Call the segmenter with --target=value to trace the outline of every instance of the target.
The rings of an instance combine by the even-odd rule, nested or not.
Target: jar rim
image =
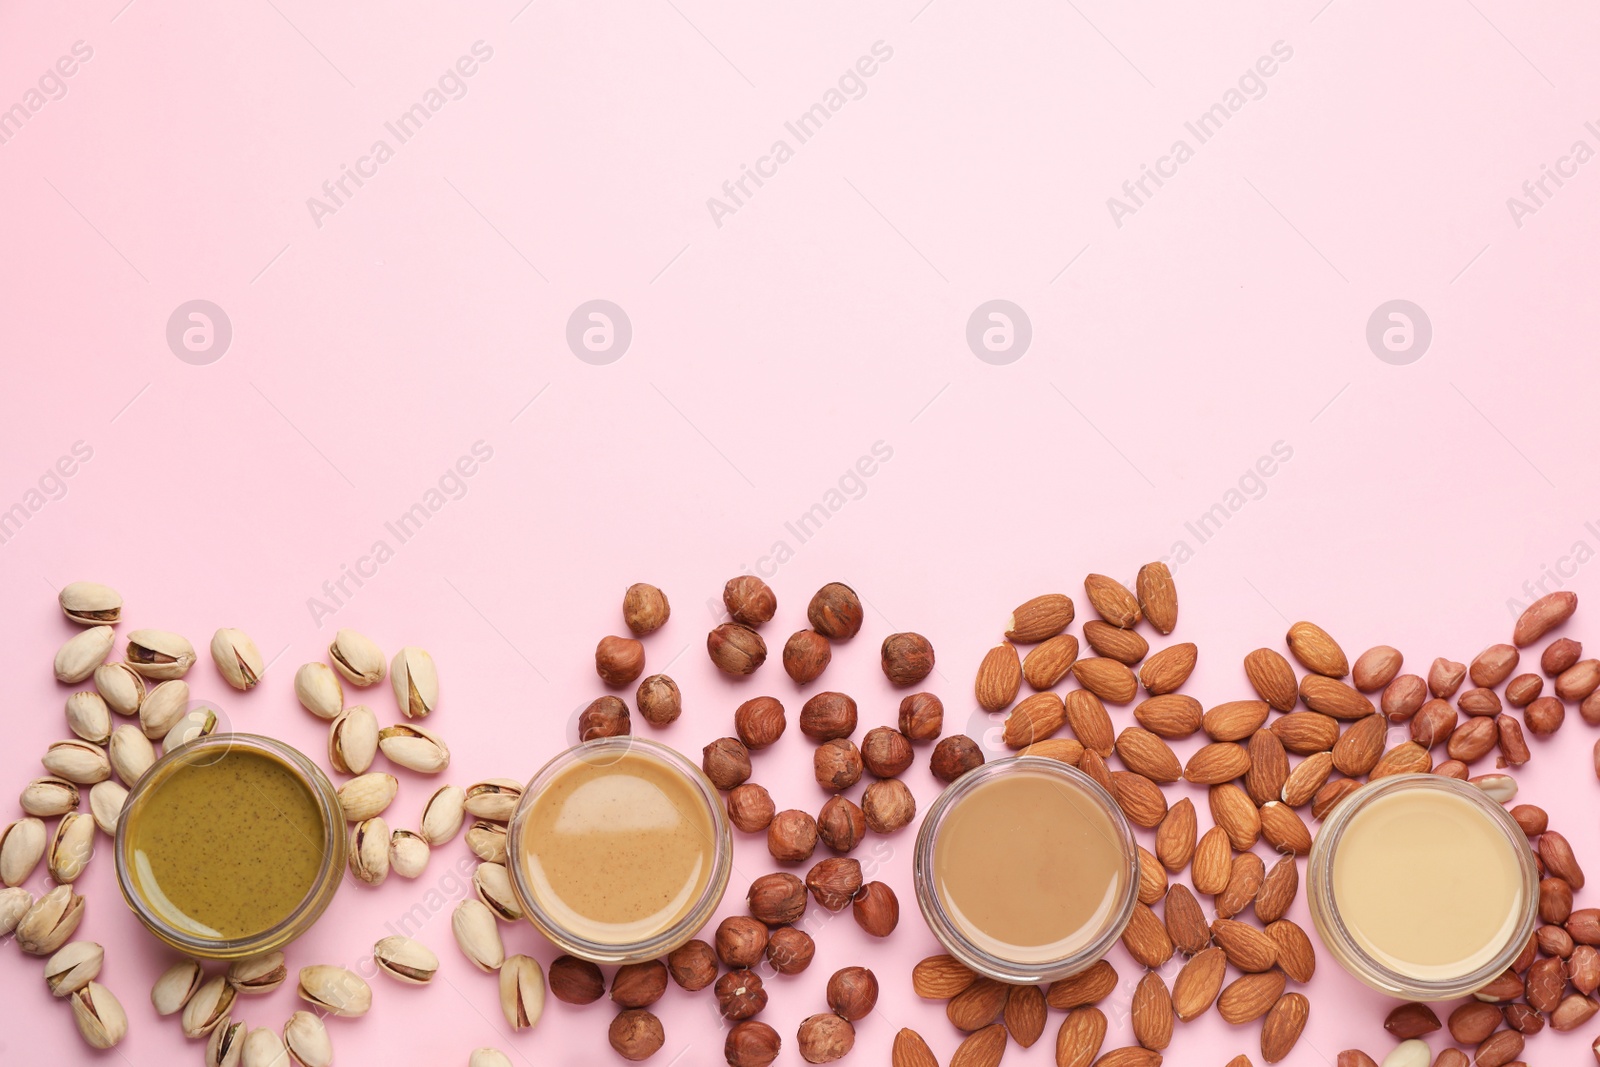
[[[1019,755],[990,761],[969,771],[948,785],[927,811],[918,832],[913,859],[913,877],[918,903],[929,928],[947,951],[974,971],[1004,983],[1028,983],[1058,979],[1078,973],[1099,961],[1120,938],[1132,917],[1138,894],[1138,848],[1130,825],[1112,795],[1090,776],[1064,761],[1042,756]],[[939,829],[951,807],[982,784],[1011,772],[1044,773],[1069,783],[1096,804],[1114,826],[1124,859],[1122,900],[1093,939],[1067,956],[1048,961],[1016,961],[995,954],[974,943],[952,919],[938,895],[933,858]]]

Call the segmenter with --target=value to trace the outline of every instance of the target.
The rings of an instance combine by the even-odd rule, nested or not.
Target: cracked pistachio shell
[[[264,1028],[257,1028],[249,1032],[244,1040],[241,1061],[242,1067],[288,1067],[288,1054],[281,1038],[275,1031]]]
[[[465,807],[467,812],[476,818],[500,822],[509,822],[515,809],[523,794],[523,784],[511,779],[497,778],[475,783],[465,789]]]
[[[205,705],[200,705],[184,713],[177,719],[162,740],[163,752],[170,752],[188,743],[208,736],[215,732],[220,721],[214,709]]]
[[[53,996],[60,998],[69,996],[83,988],[99,974],[104,958],[104,948],[97,943],[86,941],[76,941],[65,945],[47,960],[44,969],[45,981]]]
[[[75,894],[70,885],[59,885],[34,902],[17,923],[15,930],[17,944],[27,955],[48,956],[56,951],[69,940],[81,921],[84,908],[84,898]]]
[[[394,658],[390,672],[391,682],[399,710],[408,718],[420,718],[430,714],[437,705],[439,689],[436,667],[430,654],[421,648],[409,646],[401,649]]]
[[[357,687],[370,686],[383,680],[387,672],[386,658],[380,647],[368,637],[352,629],[345,628],[337,631],[328,649],[331,664],[343,677]]]
[[[61,886],[73,883],[82,873],[93,855],[96,827],[91,815],[78,812],[69,812],[61,817],[47,852],[47,864],[52,879]]]
[[[397,829],[392,831],[389,847],[389,857],[390,869],[394,874],[410,879],[418,877],[425,871],[432,851],[427,843],[420,835],[408,830]]]
[[[367,983],[354,973],[344,968],[330,965],[316,965],[300,969],[297,991],[300,997],[312,1006],[341,1017],[354,1017],[364,1015],[371,1007],[371,990]]]
[[[333,1060],[332,1045],[324,1025],[319,1017],[307,1011],[300,1010],[291,1014],[284,1027],[283,1040],[292,1057],[302,1067],[331,1067]]]
[[[469,1056],[468,1067],[512,1067],[509,1057],[500,1050],[487,1047],[482,1047],[472,1051]]]
[[[464,821],[464,792],[459,786],[445,785],[436,790],[425,805],[420,826],[420,835],[429,845],[437,847],[453,839],[459,831]]]
[[[48,818],[76,809],[80,798],[79,790],[74,783],[60,777],[45,777],[32,780],[24,789],[19,799],[20,806],[29,815]]]
[[[78,633],[64,643],[56,653],[53,666],[55,678],[63,684],[78,684],[88,679],[110,652],[114,639],[114,632],[110,626],[97,625]]]
[[[514,1030],[530,1029],[538,1023],[544,1007],[545,993],[544,977],[537,961],[525,955],[517,954],[506,959],[499,973],[499,987],[502,1011],[507,1022]]]
[[[226,1017],[212,1030],[208,1039],[205,1052],[205,1060],[207,1067],[239,1067],[242,1057],[242,1053],[248,1027],[244,1022],[233,1022],[230,1017]]]
[[[269,993],[278,988],[286,981],[287,972],[284,953],[280,951],[272,951],[258,955],[233,961],[226,971],[227,982],[240,994],[257,995]]]
[[[52,743],[41,758],[42,765],[53,775],[79,785],[89,785],[108,779],[112,770],[105,748],[77,737]]]
[[[152,740],[164,738],[187,710],[190,700],[190,689],[187,683],[179,678],[160,682],[150,689],[139,709],[139,716],[142,732]]]
[[[104,1050],[115,1047],[127,1033],[127,1019],[121,1004],[111,992],[97,982],[91,980],[85,987],[72,994],[70,1001],[75,1022],[82,1037],[92,1048]]]
[[[351,872],[358,880],[373,886],[383,884],[389,873],[389,847],[390,831],[387,823],[380,815],[357,823],[351,833],[351,842],[348,861]]]
[[[47,838],[46,826],[38,817],[26,817],[8,824],[0,833],[0,882],[9,887],[19,886],[32,874],[44,856]]]
[[[0,890],[0,938],[7,937],[15,930],[20,921],[33,906],[35,902],[33,894],[24,887],[8,887]]]
[[[466,839],[469,849],[481,860],[488,862],[504,863],[507,855],[507,829],[503,825],[481,821],[472,823],[467,832]]]
[[[66,721],[72,733],[78,737],[95,744],[105,744],[111,733],[111,721],[109,707],[98,692],[85,690],[71,694],[67,699],[65,706]]]
[[[428,948],[415,940],[401,936],[388,936],[377,942],[374,949],[374,960],[380,969],[401,982],[416,985],[428,984],[438,971],[439,961],[436,955]]]
[[[118,782],[108,780],[97,784],[91,788],[89,796],[89,809],[95,823],[100,830],[114,839],[128,794],[128,790]]]
[[[155,761],[156,757],[153,744],[144,734],[140,728],[132,724],[121,724],[112,732],[108,748],[110,764],[124,785],[131,787],[139,780]]]
[[[201,985],[205,978],[201,965],[193,959],[182,959],[170,966],[157,980],[152,989],[151,997],[152,1005],[160,1016],[170,1016],[182,1010]]]
[[[129,632],[123,659],[136,671],[148,679],[165,680],[183,677],[195,662],[196,654],[192,645],[185,637],[168,631],[143,629]]]
[[[338,677],[330,667],[323,663],[312,662],[301,665],[294,676],[294,689],[297,698],[304,707],[318,717],[328,720],[334,719],[342,712],[344,705],[343,689]]]
[[[198,1038],[210,1033],[227,1020],[237,993],[224,976],[219,974],[204,980],[183,1006],[181,1017],[181,1026],[185,1035],[191,1038]]]
[[[70,621],[84,626],[113,625],[120,621],[123,604],[122,596],[113,588],[99,583],[80,581],[71,583],[62,589],[58,595],[58,601],[65,617]]]
[[[379,733],[379,748],[387,759],[400,766],[421,773],[430,774],[442,772],[449,764],[449,751],[443,740],[434,732],[414,724],[401,724],[383,728]]]
[[[515,895],[507,867],[502,863],[480,863],[474,871],[473,880],[475,894],[501,921],[514,922],[521,919],[523,915],[521,905]]]
[[[214,634],[210,644],[210,652],[220,675],[230,687],[241,691],[253,688],[259,681],[265,669],[265,663],[254,641],[244,631],[233,628],[220,628]]]
[[[147,688],[144,678],[126,663],[110,662],[97,667],[93,673],[93,685],[111,711],[124,716],[135,716],[147,695]]]
[[[330,723],[329,738],[329,755],[331,766],[340,773],[358,775],[368,771],[378,750],[379,730],[376,715],[366,705],[352,705]]]
[[[361,822],[379,815],[386,809],[396,796],[399,782],[394,776],[381,772],[371,772],[351,779],[338,788],[338,796],[346,821]]]
[[[452,930],[459,948],[468,961],[481,970],[492,973],[506,961],[504,947],[495,916],[481,901],[470,898],[461,901],[453,911],[451,920]]]

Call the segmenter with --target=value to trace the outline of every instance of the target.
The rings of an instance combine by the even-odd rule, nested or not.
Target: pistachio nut
[[[172,725],[162,739],[163,751],[169,753],[185,744],[209,736],[216,731],[219,721],[216,711],[208,705],[200,704],[182,714]]]
[[[120,621],[123,602],[119,593],[110,587],[99,583],[81,581],[71,583],[62,589],[57,596],[62,612],[69,621],[86,626],[111,625]]]
[[[35,899],[31,891],[21,887],[7,887],[0,890],[0,938],[8,937],[17,927],[20,921],[34,905]]]
[[[91,980],[82,988],[72,994],[70,1002],[75,1022],[82,1037],[93,1048],[103,1050],[116,1046],[127,1033],[127,1018],[119,1001],[107,988]]]
[[[226,1015],[211,1032],[206,1044],[205,1057],[206,1067],[240,1067],[247,1030],[247,1024],[243,1022],[234,1022]]]
[[[249,1032],[244,1040],[241,1061],[242,1067],[288,1067],[288,1054],[282,1040],[276,1032],[265,1028],[258,1028]]]
[[[80,738],[95,744],[103,744],[109,739],[111,728],[110,710],[104,699],[95,691],[86,690],[70,694],[65,705],[66,720],[71,732]]]
[[[409,879],[419,877],[425,870],[431,854],[431,850],[427,843],[420,835],[408,830],[397,829],[392,832],[389,847],[389,862],[391,871],[395,874]]]
[[[8,887],[20,886],[36,869],[45,852],[47,834],[44,822],[37,817],[25,817],[8,824],[0,833],[0,883]]]
[[[225,972],[227,980],[239,994],[256,995],[269,993],[277,989],[286,981],[287,973],[284,952],[274,950],[262,954],[233,961]]]
[[[458,945],[464,956],[479,969],[488,972],[496,971],[505,960],[504,946],[494,914],[480,901],[470,898],[461,901],[453,911],[451,920],[452,930]]]
[[[509,1057],[500,1050],[488,1047],[482,1047],[472,1051],[469,1056],[468,1067],[512,1067]]]
[[[107,835],[114,838],[119,824],[122,811],[129,791],[118,782],[109,780],[97,784],[91,788],[89,795],[89,810],[98,828]]]
[[[35,901],[17,923],[15,930],[17,944],[27,955],[48,956],[63,946],[72,936],[82,919],[84,907],[84,898],[75,894],[71,885],[59,885]]]
[[[466,839],[469,849],[481,860],[488,862],[503,863],[507,855],[507,830],[504,825],[482,821],[476,821],[468,829]]]
[[[78,633],[64,643],[56,652],[53,666],[56,680],[64,684],[78,684],[89,678],[110,652],[114,639],[114,630],[109,626],[97,625]]]
[[[437,705],[439,688],[436,667],[430,654],[421,648],[409,646],[401,649],[394,658],[390,670],[391,682],[399,710],[408,718],[421,718],[431,713]]]
[[[329,965],[315,965],[302,968],[299,973],[298,993],[302,1000],[333,1015],[344,1017],[357,1017],[365,1014],[371,1007],[371,988],[358,976],[345,968]]]
[[[437,847],[453,839],[459,831],[464,821],[464,792],[459,786],[445,785],[436,790],[425,805],[420,826],[420,834],[429,845]]]
[[[136,783],[155,761],[156,756],[152,742],[147,738],[139,727],[132,724],[121,724],[112,732],[108,748],[110,764],[123,784],[130,787]]]
[[[366,705],[353,705],[343,711],[330,725],[329,738],[329,760],[334,769],[340,773],[356,775],[365,773],[370,767],[378,749],[379,729],[376,715]]]
[[[523,792],[522,784],[512,779],[498,778],[475,783],[465,789],[465,807],[467,812],[476,818],[499,822],[509,822]]]
[[[187,1037],[198,1038],[208,1034],[227,1020],[236,996],[236,991],[227,981],[226,976],[221,974],[206,978],[184,1005],[181,1016],[181,1027]]]
[[[343,690],[338,677],[326,664],[312,662],[301,665],[294,676],[294,688],[297,698],[304,707],[320,718],[331,720],[337,717],[343,709]]]
[[[190,700],[190,689],[187,683],[179,678],[160,682],[149,690],[139,710],[140,726],[145,735],[152,740],[164,738],[187,710]]]
[[[393,776],[383,772],[370,772],[351,779],[338,788],[338,796],[346,821],[361,822],[379,815],[386,809],[396,796],[398,788],[398,780]]]
[[[141,629],[128,633],[124,657],[126,662],[146,678],[160,680],[182,678],[196,661],[196,654],[191,643],[180,635],[168,631]]]
[[[432,774],[442,772],[449,765],[449,751],[443,740],[435,733],[416,725],[401,724],[384,728],[379,731],[379,746],[385,757],[395,764],[420,773]]]
[[[44,968],[45,981],[53,996],[61,998],[77,992],[98,976],[104,959],[104,948],[97,943],[86,941],[75,941],[64,946],[48,959]]]
[[[381,970],[403,983],[417,985],[427,984],[438,971],[439,961],[436,955],[424,945],[412,939],[401,936],[389,936],[378,941],[374,948],[374,960]]]
[[[52,774],[79,785],[90,785],[108,778],[111,772],[111,766],[105,749],[98,745],[79,738],[73,738],[51,744],[41,759],[43,766]]]
[[[53,880],[60,885],[70,884],[80,876],[93,854],[96,828],[93,818],[86,813],[70,812],[61,817],[48,849],[47,856],[48,869]]]
[[[359,687],[369,686],[381,681],[387,673],[386,659],[380,647],[368,637],[352,629],[345,628],[337,631],[328,651],[332,666],[347,680]]]
[[[300,1010],[291,1014],[284,1027],[283,1040],[294,1061],[303,1067],[331,1067],[333,1060],[331,1042],[322,1020],[311,1012]]]
[[[486,863],[478,864],[474,872],[473,880],[475,895],[502,921],[513,922],[521,919],[523,915],[521,906],[515,895],[507,867],[502,863]]]
[[[24,789],[19,800],[20,805],[27,814],[45,818],[56,816],[77,808],[80,797],[78,786],[62,777],[44,777],[32,780]]]
[[[537,1024],[543,1011],[545,996],[544,977],[537,961],[527,955],[517,954],[506,958],[499,974],[499,988],[502,1011],[507,1022],[514,1030],[530,1029]]]
[[[220,628],[214,634],[210,644],[210,653],[224,681],[231,687],[238,690],[249,690],[257,684],[265,670],[265,663],[254,641],[244,631],[233,628]]]
[[[356,823],[351,833],[351,842],[349,852],[349,866],[352,874],[359,880],[369,885],[381,885],[389,874],[389,847],[390,831],[387,823],[380,815]]]
[[[108,662],[97,667],[93,673],[93,685],[110,709],[120,715],[135,716],[147,694],[147,689],[144,678],[125,662]]]
[[[182,959],[170,966],[157,980],[152,989],[151,997],[152,1005],[160,1016],[169,1016],[182,1010],[199,988],[205,977],[200,964],[192,959]]]

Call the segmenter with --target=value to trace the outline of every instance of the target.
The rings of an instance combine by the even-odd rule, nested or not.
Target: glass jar
[[[1526,946],[1537,925],[1539,875],[1527,837],[1502,806],[1476,785],[1437,774],[1408,774],[1381,778],[1355,791],[1328,814],[1314,842],[1307,866],[1307,894],[1313,921],[1325,946],[1342,967],[1367,985],[1390,996],[1415,1001],[1442,1001],[1470,994],[1502,974]],[[1441,929],[1449,940],[1464,938],[1459,962],[1449,963],[1452,946],[1434,937]],[[1456,914],[1469,884],[1477,895],[1470,917]],[[1382,914],[1389,900],[1411,906],[1411,913]],[[1397,864],[1421,864],[1420,877],[1394,869]],[[1424,884],[1435,872],[1447,872],[1435,887]],[[1340,893],[1348,897],[1342,913]]]
[[[280,948],[306,931],[327,908],[342,880],[349,849],[344,816],[334,786],[316,764],[294,748],[265,736],[221,732],[192,741],[163,754],[135,784],[125,800],[115,839],[115,865],[119,888],[130,909],[157,938],[178,951],[199,958],[237,959]],[[306,887],[302,896],[256,928],[219,932],[175,902],[179,887],[160,883],[144,836],[146,820],[174,820],[161,836],[193,842],[194,850],[175,875],[196,899],[211,899],[214,886],[226,880],[242,901],[255,897],[256,914],[262,914],[268,889],[293,900],[302,881]],[[275,792],[252,791],[247,779],[222,769],[225,760],[252,757],[266,761],[256,765]],[[264,846],[277,834],[299,856],[298,881],[284,883],[286,866]],[[269,815],[248,827],[249,832],[217,832],[226,820],[253,809],[246,797],[260,802],[253,810]],[[213,777],[218,784],[238,786],[240,803],[210,792]],[[197,821],[191,834],[182,829],[190,815]],[[291,821],[287,806],[297,807]],[[320,826],[320,842],[311,831]]]
[[[1109,793],[1079,769],[1055,759],[1032,756],[997,759],[966,773],[945,789],[926,813],[918,834],[913,860],[915,893],[928,927],[950,954],[978,973],[1009,983],[1037,983],[1077,974],[1102,958],[1123,934],[1138,898],[1138,854],[1130,825]],[[1048,908],[1061,908],[1062,872],[1093,870],[1094,876],[1080,879],[1077,912],[1023,917],[1015,904],[1041,902]],[[1048,811],[1026,795],[1016,794],[1020,812],[1045,821],[1033,828],[1005,815],[1003,794],[992,787],[1024,784],[1049,802],[1059,790],[1059,810]],[[989,919],[1008,924],[1005,932],[982,930],[981,908],[970,907],[975,901],[991,908]],[[960,853],[967,839],[980,843],[979,863]],[[958,890],[954,877],[964,871],[965,884]],[[1051,930],[1027,945],[1030,933]],[[999,895],[982,902],[986,887]]]
[[[622,964],[660,958],[687,942],[703,928],[721,902],[732,868],[732,835],[720,794],[697,766],[670,747],[642,738],[619,736],[584,742],[552,758],[528,783],[509,824],[507,864],[515,893],[530,922],[563,952],[597,963]]]

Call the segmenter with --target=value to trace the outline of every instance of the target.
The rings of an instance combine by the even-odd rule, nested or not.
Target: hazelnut
[[[807,813],[794,808],[776,813],[768,829],[768,848],[773,857],[781,862],[800,862],[810,858],[815,848],[818,836],[815,820]]]
[[[891,634],[883,641],[880,654],[882,670],[891,683],[898,687],[906,687],[917,684],[927,677],[934,667],[935,658],[932,644],[921,634],[907,632]]]
[[[829,911],[837,912],[849,905],[863,884],[863,876],[860,863],[856,859],[845,857],[834,857],[821,860],[811,868],[806,877],[805,884],[818,904]]]
[[[875,937],[887,937],[898,925],[899,911],[898,900],[891,888],[881,881],[873,881],[863,886],[852,902],[853,915],[859,926],[868,934]]]
[[[641,715],[654,726],[664,726],[673,722],[679,717],[682,707],[680,690],[675,681],[665,674],[655,674],[647,677],[641,681],[636,694],[636,705]]]
[[[634,639],[615,636],[606,636],[596,646],[595,661],[597,674],[609,686],[620,687],[633,683],[642,673],[645,660],[642,643]]]
[[[620,966],[612,979],[611,1000],[624,1008],[645,1008],[658,1001],[665,991],[668,979],[666,966],[658,959]]]
[[[762,957],[766,949],[769,937],[766,925],[749,916],[730,916],[720,923],[715,934],[715,945],[716,953],[723,963],[731,968],[747,968],[756,964]]]
[[[704,746],[702,767],[705,774],[716,787],[723,790],[730,790],[745,782],[751,774],[749,754],[743,743],[732,737],[724,737]]]
[[[801,630],[792,635],[786,643],[783,652],[783,668],[798,685],[805,685],[819,677],[831,661],[831,646],[826,638],[811,630]]]
[[[905,771],[912,764],[913,754],[910,739],[894,728],[879,726],[868,731],[861,745],[862,756],[866,769],[876,776],[882,778],[893,778]]]
[[[786,719],[784,707],[777,699],[769,696],[759,696],[740,704],[735,712],[734,721],[736,733],[745,746],[752,751],[766,748],[778,740],[786,729]]]
[[[821,742],[848,736],[854,732],[857,724],[857,706],[855,701],[846,694],[829,691],[816,694],[805,702],[801,709],[800,728],[804,735],[814,741]]]
[[[967,735],[952,735],[941,740],[936,746],[931,756],[930,767],[934,776],[947,783],[953,782],[966,772],[984,764],[984,756],[977,744]]]
[[[809,1017],[800,1024],[797,1035],[797,1046],[801,1056],[807,1063],[816,1064],[830,1063],[839,1060],[852,1050],[855,1038],[853,1024],[833,1013],[819,1013]]]
[[[707,649],[712,662],[725,673],[742,676],[751,674],[761,666],[767,656],[765,642],[753,629],[737,623],[725,623],[712,630],[707,639]]]
[[[594,963],[569,955],[562,955],[553,960],[549,967],[548,978],[550,992],[558,999],[571,1004],[582,1005],[591,1003],[603,996],[605,990],[604,979],[600,970]]]
[[[888,778],[872,783],[864,792],[861,805],[867,825],[877,833],[886,834],[895,832],[909,824],[916,815],[916,803],[908,787],[898,779]]]
[[[714,982],[718,972],[718,963],[713,947],[703,940],[695,939],[684,944],[670,954],[667,959],[668,970],[673,980],[683,989],[692,992],[706,988]]]
[[[725,1039],[724,1054],[728,1067],[767,1067],[776,1059],[781,1047],[781,1039],[772,1027],[759,1021],[744,1021],[733,1027]]]
[[[863,768],[862,756],[854,744],[845,737],[828,741],[817,748],[814,754],[814,771],[817,782],[824,788],[837,792],[847,789],[861,779]]]
[[[734,1020],[744,1020],[756,1015],[765,1008],[768,998],[759,975],[746,968],[725,973],[715,984],[714,992],[723,1017]]]
[[[629,735],[631,731],[629,710],[622,700],[614,696],[603,696],[591,702],[580,714],[578,722],[578,735],[580,742],[600,738]]]
[[[927,741],[936,739],[942,731],[943,711],[942,700],[932,693],[922,692],[905,696],[899,705],[899,730],[912,741]]]
[[[768,791],[758,784],[746,782],[730,791],[727,798],[727,809],[730,821],[740,832],[755,833],[766,829],[773,821],[775,805]]]
[[[850,966],[837,971],[829,978],[826,989],[826,998],[831,1010],[844,1020],[856,1021],[869,1015],[875,1007],[878,998],[879,988],[877,980],[871,970],[858,966]]]
[[[771,932],[766,951],[767,960],[778,974],[791,975],[800,973],[808,967],[815,955],[815,943],[809,934],[793,926],[783,926]]]
[[[729,580],[725,585],[722,596],[724,605],[734,621],[752,627],[758,627],[771,619],[775,615],[777,604],[775,594],[765,582],[753,575],[742,575]]]
[[[807,899],[805,886],[797,876],[787,872],[774,872],[758,877],[753,881],[747,897],[747,905],[751,916],[771,926],[793,923],[804,914]]]
[[[819,839],[835,852],[848,853],[860,843],[866,831],[865,815],[856,804],[842,795],[833,795],[823,806],[817,820]]]
[[[863,610],[860,599],[851,588],[841,583],[834,582],[823,586],[812,598],[807,608],[807,617],[814,629],[825,637],[837,640],[849,639],[859,632],[863,619]]]
[[[611,1046],[623,1059],[631,1061],[642,1061],[655,1054],[664,1045],[664,1029],[659,1019],[649,1011],[638,1009],[629,1009],[618,1014],[612,1021],[607,1032]]]
[[[636,636],[643,636],[654,631],[666,622],[670,614],[670,606],[665,595],[658,587],[645,583],[636,583],[626,590],[623,603],[623,616],[628,629]]]

